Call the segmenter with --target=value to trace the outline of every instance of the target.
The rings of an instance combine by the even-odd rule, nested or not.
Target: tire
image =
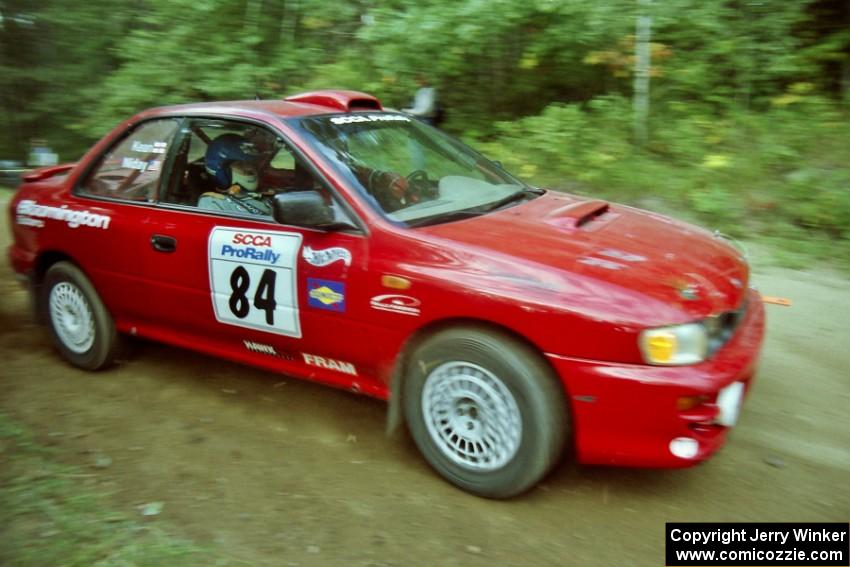
[[[426,460],[445,479],[466,491],[489,498],[508,498],[526,491],[542,479],[558,461],[569,433],[568,409],[563,389],[550,368],[536,351],[507,335],[476,327],[460,327],[437,333],[422,342],[409,359],[403,389],[403,402],[406,420],[413,439]]]
[[[64,358],[77,367],[94,371],[108,366],[113,362],[119,347],[119,340],[113,320],[91,283],[81,270],[71,263],[62,261],[51,266],[47,271],[42,288],[43,292],[41,303],[44,319],[47,323],[53,342]]]

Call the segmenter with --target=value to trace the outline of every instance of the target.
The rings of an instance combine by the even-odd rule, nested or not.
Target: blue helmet
[[[205,156],[205,169],[214,179],[218,188],[226,188],[231,186],[233,182],[231,163],[238,161],[249,161],[256,160],[260,155],[254,145],[238,134],[228,133],[219,136],[209,144]]]

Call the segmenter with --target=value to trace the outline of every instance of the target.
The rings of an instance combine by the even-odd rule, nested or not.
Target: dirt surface
[[[665,521],[849,521],[850,512],[850,284],[845,277],[823,271],[798,272],[760,267],[765,261],[756,254],[754,281],[765,294],[791,297],[794,307],[768,306],[768,335],[757,380],[739,423],[723,450],[712,461],[688,470],[662,471],[577,466],[566,460],[539,488],[508,502],[483,500],[454,489],[429,469],[405,433],[388,439],[384,432],[385,406],[381,402],[160,345],[140,342],[125,362],[100,374],[72,369],[51,348],[45,331],[30,317],[27,298],[3,257],[0,268],[0,409],[31,428],[43,443],[55,446],[62,461],[84,467],[92,475],[84,481],[108,492],[116,507],[135,515],[146,502],[165,503],[156,521],[168,522],[223,557],[250,565],[662,565]],[[9,193],[0,191],[0,244],[4,253],[9,242],[6,209]]]

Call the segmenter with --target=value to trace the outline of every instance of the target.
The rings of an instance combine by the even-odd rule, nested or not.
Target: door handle
[[[152,235],[151,240],[151,244],[154,249],[159,252],[170,253],[175,251],[177,243],[176,239],[172,237],[163,235]]]

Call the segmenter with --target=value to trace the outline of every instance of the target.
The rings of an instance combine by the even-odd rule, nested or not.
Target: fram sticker
[[[421,301],[415,298],[409,296],[392,294],[387,294],[373,297],[370,301],[370,306],[374,309],[416,316],[420,315],[421,311]]]
[[[341,282],[314,278],[308,278],[308,305],[316,308],[338,312],[345,312],[345,284]]]
[[[306,262],[314,266],[323,267],[338,261],[342,261],[346,267],[351,265],[351,254],[349,250],[341,247],[334,247],[321,250],[313,249],[309,246],[305,246],[302,255]]]
[[[351,363],[318,356],[305,353],[301,353],[305,363],[309,365],[332,370],[343,373],[355,376],[357,375],[356,367]]]
[[[108,230],[111,218],[109,216],[93,213],[87,210],[80,211],[68,209],[66,204],[59,207],[41,205],[31,200],[21,200],[16,207],[16,223],[23,225],[41,227],[44,223],[40,219],[52,219],[64,222],[71,228],[83,226]]]

